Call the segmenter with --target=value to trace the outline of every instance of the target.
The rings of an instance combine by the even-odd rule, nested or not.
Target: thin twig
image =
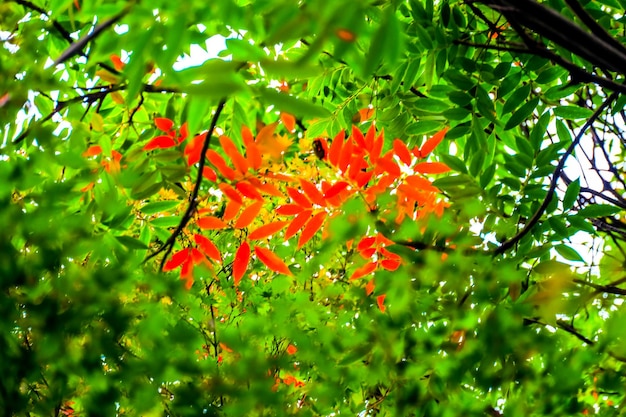
[[[552,199],[554,195],[561,171],[563,170],[567,159],[578,145],[585,132],[614,100],[620,95],[615,91],[599,106],[593,114],[586,122],[580,130],[578,134],[570,145],[561,157],[552,177],[546,196],[542,203],[533,216],[525,225],[523,229],[510,239],[503,243],[494,251],[494,255],[500,255],[515,246],[539,221]]]

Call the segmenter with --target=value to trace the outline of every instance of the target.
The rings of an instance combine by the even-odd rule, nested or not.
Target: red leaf
[[[423,163],[418,163],[413,167],[414,171],[425,174],[435,174],[444,173],[450,171],[450,168],[446,164],[439,162],[421,162]]]
[[[364,167],[367,167],[367,163],[365,161],[363,154],[354,154],[350,162],[348,172],[348,177],[354,181],[362,171],[360,170]]]
[[[181,127],[179,131],[180,136],[178,138],[178,142],[180,143],[185,140],[188,136],[188,125],[186,121]],[[209,132],[205,132],[201,135],[205,135]]]
[[[391,271],[395,271],[399,266],[401,262],[397,260],[389,259],[385,259],[381,261],[381,266],[385,269]]]
[[[251,252],[250,247],[248,243],[244,241],[238,249],[236,253],[234,258],[232,270],[232,274],[235,286],[238,286],[248,267]]]
[[[236,172],[231,168],[227,165],[223,157],[213,150],[209,149],[206,153],[206,156],[211,163],[223,176],[230,180],[234,180],[236,176]]]
[[[157,117],[154,122],[155,122],[156,127],[160,130],[164,132],[169,133],[174,125],[173,121],[167,118],[161,118]]]
[[[306,224],[300,235],[298,243],[298,250],[305,244],[314,236],[324,223],[327,214],[325,211],[321,211],[312,217]]]
[[[370,262],[356,269],[349,279],[354,280],[355,280],[360,278],[371,273],[372,272],[377,268],[377,263],[375,262]]]
[[[345,137],[345,130],[341,130],[335,137],[332,142],[329,150],[328,159],[332,166],[337,166],[339,159],[341,155],[341,150],[343,146],[343,142]]]
[[[275,234],[285,227],[289,221],[276,221],[265,225],[261,226],[250,233],[247,237],[251,240],[255,240],[262,239]]]
[[[432,136],[431,138],[427,140],[417,152],[414,152],[418,158],[424,158],[428,156],[436,147],[443,139],[448,130],[447,125],[446,127]]]
[[[349,185],[347,182],[343,181],[339,181],[330,187],[324,194],[324,198],[328,199],[333,197],[337,195],[346,189]]]
[[[169,271],[173,270],[177,268],[184,262],[189,258],[190,253],[189,249],[182,249],[182,250],[175,252],[172,256],[169,261],[164,264],[163,271]]]
[[[375,136],[376,132],[375,125],[372,123],[369,128],[364,138],[365,145],[365,149],[369,151],[371,150],[374,144]]]
[[[264,203],[263,201],[257,201],[252,204],[243,210],[236,223],[235,224],[235,228],[245,228],[249,226],[254,220],[260,211]]]
[[[289,239],[301,230],[310,218],[313,210],[308,209],[297,213],[287,228],[284,235],[285,241]]]
[[[314,203],[321,206],[325,206],[326,204],[324,197],[314,184],[304,179],[300,179],[300,184],[302,189],[308,198]]]
[[[382,130],[381,132],[374,142],[369,155],[370,157],[370,161],[372,164],[376,164],[381,154],[384,142],[384,136]]]
[[[363,237],[359,242],[357,246],[357,251],[362,251],[369,248],[375,243],[377,237],[371,236],[368,237]]]
[[[215,172],[212,168],[208,167],[204,166],[206,167],[203,167],[203,177],[210,181],[216,182],[215,181],[217,180],[217,176]]]
[[[177,145],[176,141],[170,136],[157,136],[148,142],[143,148],[144,151],[148,151],[159,148],[164,149],[173,147]]]
[[[243,204],[243,200],[241,194],[234,188],[230,185],[226,183],[220,183],[218,186],[221,191],[230,199],[236,201],[241,204]]]
[[[292,187],[286,187],[287,191],[288,194],[295,203],[305,208],[309,208],[313,206],[311,203],[307,198],[301,191],[296,189]]]
[[[396,138],[393,143],[393,148],[396,155],[405,165],[409,166],[412,160],[412,156],[408,148],[404,142]]]
[[[113,64],[115,69],[119,71],[122,71],[125,65],[124,63],[121,59],[117,54],[112,54],[111,56],[110,54],[110,59]],[[75,2],[75,6],[77,4],[76,0]]]
[[[253,185],[246,181],[239,181],[235,186],[238,191],[246,197],[257,200],[263,200],[263,197]]]
[[[411,186],[420,190],[430,192],[435,192],[435,193],[439,192],[439,189],[432,185],[432,184],[429,180],[418,175],[412,175],[405,178],[406,183]]]
[[[284,125],[287,129],[289,132],[293,132],[295,129],[296,120],[294,116],[288,113],[281,112],[280,114],[280,118]]]
[[[219,140],[224,152],[228,155],[236,169],[245,175],[248,170],[248,163],[244,156],[240,153],[238,149],[231,139],[225,136],[220,136]]]
[[[384,303],[386,296],[386,294],[383,294],[376,297],[378,307],[382,313],[385,313],[386,309]]]
[[[368,184],[368,183],[372,177],[374,172],[370,170],[370,171],[365,172],[361,172],[356,176],[355,180],[358,187],[361,188]]]
[[[353,153],[354,148],[353,141],[349,139],[345,143],[341,151],[341,155],[337,166],[342,172],[346,173],[350,160],[352,159]]]
[[[97,145],[91,145],[82,155],[83,157],[87,157],[96,156],[103,152],[101,146]]]
[[[286,350],[287,354],[291,355],[295,354],[298,350],[294,345],[290,344],[289,344]]]
[[[263,247],[255,246],[254,249],[257,258],[271,270],[275,272],[287,275],[292,275],[292,274],[288,267],[275,253],[268,249]]]
[[[287,204],[279,206],[276,210],[275,210],[277,214],[282,215],[296,215],[304,210],[305,209],[301,206],[296,204]]]
[[[401,171],[397,163],[393,159],[392,153],[388,153],[377,161],[377,166],[384,171],[385,171],[395,178],[397,178],[401,175]]]
[[[194,240],[199,247],[206,256],[219,262],[221,262],[221,255],[219,250],[212,241],[207,238],[203,236],[198,234],[194,234]]]
[[[375,285],[374,278],[367,283],[365,288],[366,292],[367,297],[368,296],[372,294],[375,288]]]
[[[197,220],[197,225],[202,229],[206,229],[213,230],[226,228],[227,224],[220,219],[216,217],[212,216],[207,216],[201,218]]]
[[[249,165],[253,170],[258,171],[261,167],[263,165],[263,161],[262,157],[261,152],[255,142],[253,142],[246,145],[246,155],[247,161]]]
[[[187,144],[184,150],[184,154],[187,158],[188,166],[191,166],[199,162],[201,157],[202,148],[208,132],[204,132],[203,134],[197,135],[191,140]]]

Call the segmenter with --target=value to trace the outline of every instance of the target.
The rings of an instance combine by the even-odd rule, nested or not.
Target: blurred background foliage
[[[0,291],[0,414],[7,416],[220,415],[502,416],[619,415],[625,400],[624,254],[625,75],[624,0],[547,0],[245,1],[6,0],[0,4]],[[453,169],[434,181],[449,205],[443,215],[398,225],[354,199],[328,227],[333,236],[315,239],[300,251],[274,237],[267,242],[289,265],[294,276],[271,274],[256,258],[238,288],[233,285],[230,266],[242,232],[228,229],[208,233],[225,258],[222,268],[196,268],[193,287],[185,289],[175,273],[159,271],[162,255],[148,257],[168,241],[183,218],[199,169],[186,165],[182,146],[147,153],[142,147],[161,132],[154,127],[157,116],[173,120],[176,130],[186,122],[190,137],[207,130],[212,123],[241,147],[243,125],[255,133],[278,120],[276,144],[285,150],[269,169],[315,180],[328,166],[314,155],[314,139],[332,137],[356,124],[364,133],[372,123],[385,132],[385,152],[396,137],[412,148],[439,131],[449,129],[434,158]],[[405,260],[397,271],[376,270],[373,295],[366,295],[366,279],[348,279],[363,262],[346,242],[376,229],[399,243],[388,248]],[[218,213],[225,207],[214,183],[205,179],[200,187],[201,207]],[[188,229],[174,241],[174,252],[194,245]],[[285,112],[295,117],[293,129],[286,124]],[[256,221],[272,221],[271,210]],[[221,149],[215,137],[210,149]]]

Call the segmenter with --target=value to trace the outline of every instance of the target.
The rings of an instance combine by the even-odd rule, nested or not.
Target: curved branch
[[[510,239],[501,244],[494,252],[494,255],[500,255],[515,246],[539,221],[552,199],[554,195],[559,178],[561,173],[564,168],[566,160],[573,152],[577,146],[585,132],[597,119],[612,102],[618,97],[618,93],[614,92],[601,104],[583,126],[568,148],[561,157],[554,172],[545,198],[542,203],[533,216],[525,225],[521,231]]]

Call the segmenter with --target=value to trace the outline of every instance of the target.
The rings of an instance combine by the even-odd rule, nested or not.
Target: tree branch
[[[213,133],[220,115],[224,108],[227,100],[226,98],[222,98],[218,104],[215,112],[212,118],[208,133],[201,150],[201,156],[198,167],[198,174],[196,179],[194,188],[189,198],[189,204],[176,229],[164,244],[158,249],[147,257],[144,261],[145,262],[163,252],[165,252],[164,256],[161,261],[159,269],[162,271],[166,261],[171,253],[177,238],[182,232],[191,218],[197,206],[197,199],[202,181],[206,158],[205,155],[209,147]]]
[[[49,19],[48,11],[40,7],[29,1],[25,0],[12,0],[16,3],[25,7],[26,8],[37,12],[48,17]],[[58,22],[56,20],[50,19],[50,21],[55,29],[58,31],[62,38],[64,38],[68,43],[72,44],[74,41],[72,38],[70,33]]]
[[[510,239],[504,242],[494,251],[494,255],[500,255],[515,246],[538,222],[544,213],[549,204],[553,198],[560,175],[565,165],[566,160],[573,152],[577,146],[585,132],[614,100],[618,97],[618,93],[614,92],[599,106],[593,114],[582,127],[578,134],[561,157],[554,172],[545,198],[542,203],[533,216],[525,225],[521,231]]]

